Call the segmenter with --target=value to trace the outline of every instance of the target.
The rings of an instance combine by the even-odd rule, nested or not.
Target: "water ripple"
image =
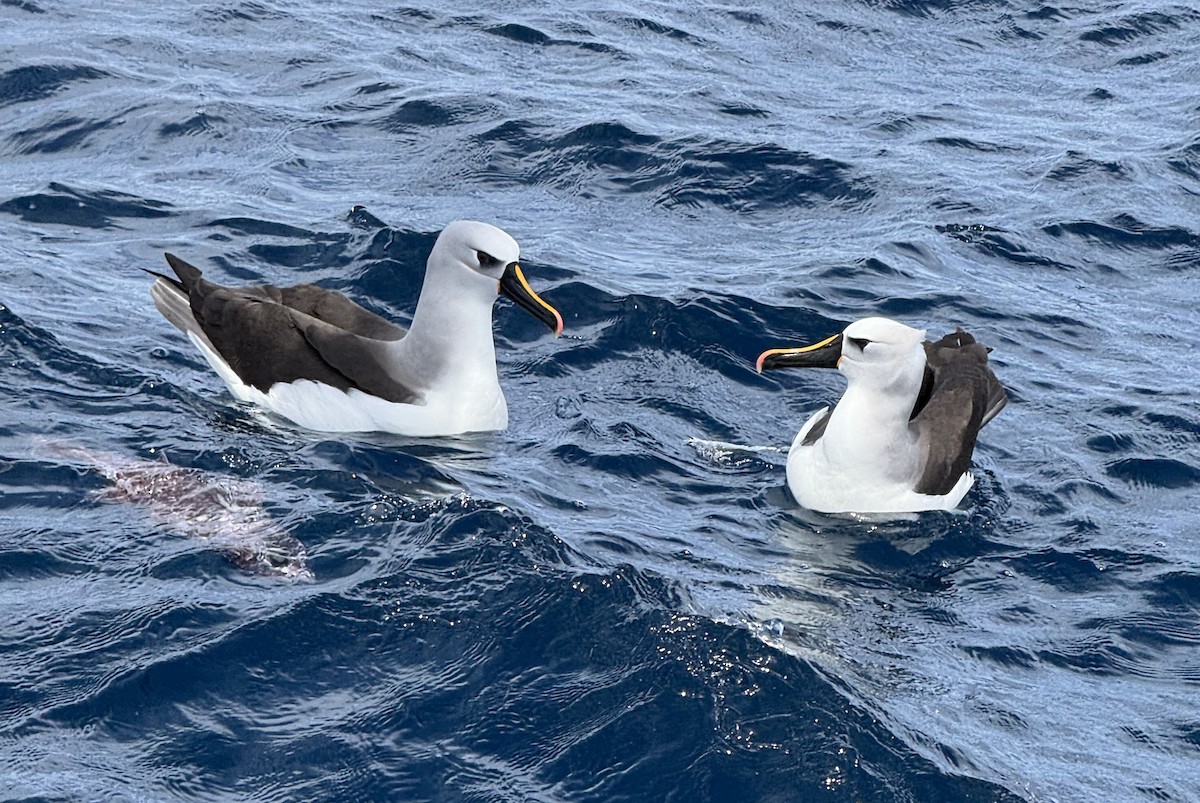
[[[654,202],[668,208],[711,205],[730,210],[750,211],[833,203],[854,207],[868,203],[874,195],[867,181],[854,176],[850,165],[773,145],[697,139],[664,140],[617,123],[594,123],[557,135],[543,135],[528,124],[509,121],[472,140],[485,152],[487,165],[481,174],[490,181],[549,186],[590,197],[606,189],[650,195]]]
[[[88,190],[78,189],[52,181],[44,192],[12,198],[0,204],[0,211],[18,217],[26,222],[97,228],[111,228],[119,226],[116,221],[123,218],[150,219],[169,217],[173,214],[170,204],[152,199],[141,198],[114,190]]]
[[[11,104],[24,103],[41,100],[52,96],[73,83],[103,79],[110,76],[106,73],[91,66],[77,65],[53,65],[46,64],[16,67],[0,74],[0,107]]]

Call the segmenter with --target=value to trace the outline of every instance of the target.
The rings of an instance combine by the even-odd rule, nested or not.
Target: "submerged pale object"
[[[71,445],[45,444],[47,452],[81,463],[103,474],[111,484],[95,495],[105,502],[134,504],[146,509],[157,527],[204,542],[223,553],[238,567],[252,573],[308,581],[313,579],[304,545],[294,536],[272,519],[263,507],[261,487],[253,482],[215,475],[199,469],[178,467],[165,462],[139,460]]]

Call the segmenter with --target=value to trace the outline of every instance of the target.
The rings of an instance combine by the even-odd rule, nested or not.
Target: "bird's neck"
[[[911,397],[879,392],[872,388],[850,386],[832,412],[830,422],[821,440],[825,454],[832,460],[862,467],[888,475],[895,474],[891,479],[902,479],[913,472],[913,441],[915,436],[909,425],[909,416],[913,402]]]
[[[871,431],[891,433],[907,432],[909,419],[913,404],[913,398],[907,394],[901,395],[877,392],[874,389],[850,386],[846,391],[834,410],[848,430],[867,428]]]
[[[907,433],[912,409],[921,387],[926,364],[923,350],[918,346],[905,357],[887,368],[873,371],[870,376],[849,376],[846,390],[837,407],[841,411],[848,427],[854,426],[856,422],[880,432]]]
[[[405,354],[405,358],[419,364],[429,380],[462,382],[464,378],[494,383],[496,379],[495,354],[492,327],[492,312],[495,296],[484,296],[477,287],[449,287],[436,277],[427,275],[408,334],[397,344]]]

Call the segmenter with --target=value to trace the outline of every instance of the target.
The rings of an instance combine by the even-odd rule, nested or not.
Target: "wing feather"
[[[925,445],[927,455],[924,470],[915,490],[919,493],[938,495],[948,493],[969,468],[978,433],[1007,403],[1007,395],[988,364],[988,350],[961,328],[935,343],[925,343],[930,380],[927,400],[913,418],[920,442]]]
[[[403,403],[419,403],[422,397],[417,389],[407,386],[388,371],[384,357],[384,343],[337,327],[314,317],[291,311],[291,318],[309,345],[329,367],[350,381],[354,387],[390,402]]]
[[[186,294],[194,321],[215,349],[243,382],[265,393],[275,384],[310,379],[343,390],[356,388],[391,401],[412,401],[416,394],[390,377],[378,359],[383,342],[400,340],[406,331],[338,293],[311,284],[285,288],[268,285],[234,288],[220,286],[203,278],[200,269],[169,253],[166,259],[178,277],[178,281],[160,275],[166,287]]]

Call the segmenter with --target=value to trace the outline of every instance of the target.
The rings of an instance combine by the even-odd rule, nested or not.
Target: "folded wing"
[[[1007,404],[1007,393],[988,365],[988,350],[961,328],[934,343],[926,343],[927,370],[925,380],[911,419],[927,457],[923,473],[915,489],[918,493],[941,495],[949,492],[969,467],[978,432]]]
[[[243,382],[265,393],[275,384],[310,379],[343,390],[356,388],[390,401],[412,402],[418,395],[390,377],[380,361],[384,343],[401,339],[406,331],[364,308],[339,293],[310,284],[284,288],[268,285],[239,288],[224,287],[205,280],[199,269],[171,254],[165,255],[178,280],[159,274],[154,296],[158,308],[177,327],[205,338]]]

